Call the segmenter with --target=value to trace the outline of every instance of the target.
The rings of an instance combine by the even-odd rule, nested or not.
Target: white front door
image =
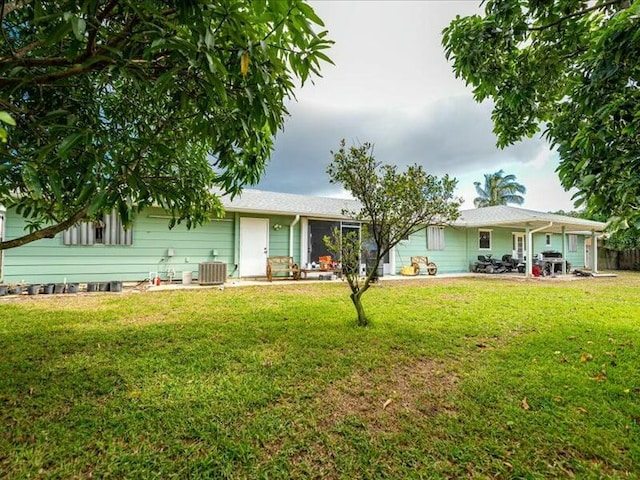
[[[513,233],[513,250],[512,254],[513,258],[519,259],[521,260],[525,258],[526,254],[526,243],[525,239],[526,237],[524,233]]]
[[[261,276],[266,276],[266,261],[268,254],[268,236],[269,220],[261,218],[250,218],[240,217],[239,273],[240,277]]]

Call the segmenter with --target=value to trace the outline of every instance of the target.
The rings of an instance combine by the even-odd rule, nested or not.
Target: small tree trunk
[[[365,313],[361,300],[361,296],[360,292],[356,293],[352,293],[350,297],[353,303],[357,313],[357,322],[358,326],[369,326],[369,321]]]

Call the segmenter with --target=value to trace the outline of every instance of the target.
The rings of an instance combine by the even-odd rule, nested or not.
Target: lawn
[[[637,478],[640,474],[640,274],[624,274],[616,278],[585,279],[569,282],[500,280],[493,278],[441,279],[419,282],[386,282],[367,293],[363,302],[374,323],[370,328],[356,328],[346,285],[336,282],[204,290],[24,298],[17,302],[0,301],[0,478],[340,478]]]

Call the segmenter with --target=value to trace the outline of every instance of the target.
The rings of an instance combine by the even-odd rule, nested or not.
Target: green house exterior
[[[280,255],[290,256],[303,267],[317,261],[319,256],[324,254],[321,237],[334,228],[358,228],[358,224],[342,214],[343,209],[358,207],[354,201],[250,190],[245,190],[242,196],[233,200],[223,199],[227,212],[225,217],[190,230],[181,225],[168,229],[169,216],[160,209],[147,209],[137,216],[124,244],[95,241],[90,244],[70,243],[69,237],[61,233],[50,239],[43,239],[1,253],[1,283],[103,282],[108,281],[141,282],[157,274],[163,280],[173,279],[180,280],[184,272],[189,272],[194,280],[198,281],[198,265],[203,262],[221,262],[226,264],[228,277],[264,277],[266,257]],[[596,236],[605,227],[601,223],[509,207],[489,207],[462,211],[460,219],[452,225],[440,225],[420,230],[398,245],[384,262],[383,275],[398,275],[402,267],[410,264],[412,256],[426,256],[438,265],[438,273],[467,273],[479,255],[492,254],[494,258],[501,258],[504,254],[527,256],[530,243],[534,254],[549,250],[561,251],[573,267],[598,267],[592,263],[595,256],[585,249],[585,240]],[[0,213],[2,220],[0,232],[5,240],[24,236],[26,222],[10,209]],[[429,245],[429,233],[439,238],[437,245]]]

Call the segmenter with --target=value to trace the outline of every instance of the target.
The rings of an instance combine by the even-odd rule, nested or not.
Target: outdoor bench
[[[287,279],[291,274],[294,280],[298,280],[300,277],[300,267],[294,262],[293,257],[285,256],[272,256],[267,258],[267,270],[266,272],[268,281],[272,281],[274,274],[283,273],[287,273]]]

